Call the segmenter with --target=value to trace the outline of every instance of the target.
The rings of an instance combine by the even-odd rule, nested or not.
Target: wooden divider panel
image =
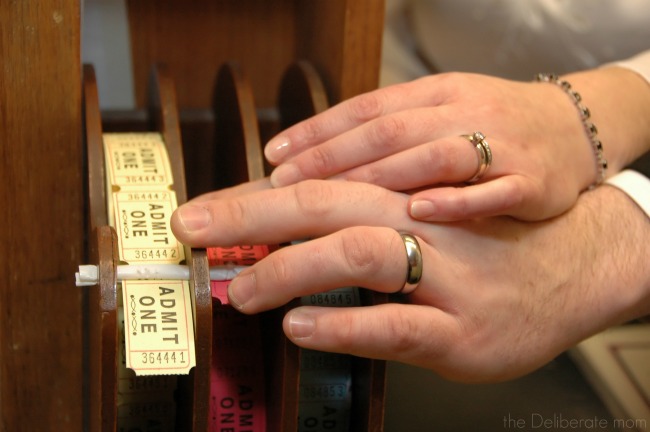
[[[157,61],[167,63],[177,85],[180,109],[210,107],[210,93],[204,86],[213,81],[214,72],[224,63],[236,58],[249,76],[258,108],[274,106],[277,86],[286,68],[296,60],[309,60],[323,77],[332,104],[376,87],[378,83],[379,66],[383,20],[383,0],[241,0],[233,1],[195,0],[191,2],[172,0],[129,0],[128,4],[137,104],[144,107],[146,90],[143,86],[149,66]]]

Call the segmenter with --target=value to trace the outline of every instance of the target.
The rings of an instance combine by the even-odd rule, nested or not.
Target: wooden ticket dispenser
[[[111,322],[111,314],[91,315],[85,304],[98,299],[86,298],[72,280],[77,265],[113,252],[112,235],[106,229],[88,230],[83,227],[105,226],[84,216],[84,203],[94,192],[84,189],[85,168],[83,138],[87,127],[82,110],[81,1],[33,0],[1,3],[0,8],[0,35],[3,41],[2,60],[4,66],[0,71],[0,132],[3,214],[0,235],[2,239],[3,285],[0,300],[4,318],[0,325],[1,341],[0,415],[7,430],[43,430],[54,426],[70,430],[89,429],[91,423],[111,424],[113,408],[103,390],[112,385],[111,371],[105,368],[104,354],[89,351],[83,336]],[[199,0],[191,2],[176,0],[127,0],[137,108],[131,114],[100,113],[94,122],[104,130],[121,130],[125,124],[143,127],[151,65],[164,63],[175,85],[186,164],[194,164],[198,157],[212,152],[216,158],[213,101],[215,77],[220,66],[235,59],[248,76],[254,99],[261,143],[280,128],[277,98],[282,76],[295,61],[307,60],[319,75],[330,105],[377,86],[384,3],[378,0]],[[379,362],[370,369],[375,379],[365,383],[373,397],[357,406],[369,419],[359,420],[363,430],[381,430],[383,368]],[[186,391],[193,394],[189,417],[193,428],[201,431],[206,402],[200,387],[190,382]],[[218,185],[218,179],[199,175],[205,171],[199,168],[184,176],[189,197]],[[86,404],[83,399],[94,373],[101,390]],[[113,337],[112,330],[102,334],[107,340]]]
[[[210,157],[203,143],[213,141],[213,130],[209,127],[213,94],[210,84],[215,82],[216,73],[223,64],[235,61],[248,78],[257,111],[262,143],[278,130],[278,113],[276,106],[280,82],[287,68],[297,61],[303,60],[311,63],[322,80],[328,101],[332,105],[360,93],[374,89],[378,84],[384,6],[382,0],[234,0],[181,2],[177,0],[127,0],[136,103],[141,108],[146,106],[147,76],[153,63],[166,63],[176,84],[186,162],[196,168],[188,176],[188,192],[190,196],[209,190],[219,179],[210,174],[214,170],[204,164],[217,156]]]

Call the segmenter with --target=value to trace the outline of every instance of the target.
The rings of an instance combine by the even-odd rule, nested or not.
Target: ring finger
[[[334,177],[349,180],[375,184],[393,190],[411,190],[426,186],[444,183],[457,183],[469,181],[477,172],[482,162],[480,155],[475,146],[465,136],[456,136],[443,138],[410,148],[363,166],[353,168]],[[497,157],[493,157],[494,162],[487,166],[481,178],[492,178],[499,175],[501,164],[498,157],[499,149],[499,142],[486,138],[484,142],[489,142],[488,146],[492,154],[497,153]]]
[[[238,275],[229,285],[229,295],[231,303],[246,313],[254,313],[274,308],[287,303],[295,298],[347,286],[360,286],[380,292],[391,293],[399,292],[405,284],[408,267],[405,245],[399,233],[393,229],[382,227],[355,227],[345,229],[324,237],[280,249]],[[427,265],[434,254],[431,249],[421,244],[422,259]],[[426,269],[420,281],[420,286],[427,283]]]

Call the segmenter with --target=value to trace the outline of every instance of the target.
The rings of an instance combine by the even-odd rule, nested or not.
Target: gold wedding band
[[[482,133],[477,131],[470,135],[463,135],[463,137],[467,139],[475,146],[478,156],[478,167],[475,173],[466,183],[473,183],[479,180],[487,171],[491,165],[492,161],[492,153],[488,143]]]
[[[404,286],[397,292],[401,294],[409,294],[415,290],[421,279],[423,270],[423,262],[421,250],[418,241],[413,235],[406,233],[399,233],[404,244],[406,251],[407,265],[407,271]]]

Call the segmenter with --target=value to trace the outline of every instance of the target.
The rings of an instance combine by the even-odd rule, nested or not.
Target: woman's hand
[[[351,99],[282,132],[268,143],[265,149],[267,159],[278,166],[271,175],[271,183],[276,187],[289,185],[305,179],[335,178],[372,183],[389,189],[414,193],[407,205],[410,215],[416,219],[430,221],[450,221],[493,215],[510,215],[523,220],[541,220],[562,213],[573,205],[578,195],[597,179],[595,155],[576,107],[564,91],[554,84],[517,82],[479,75],[452,73],[430,76],[408,83],[377,90]],[[645,82],[632,72],[618,68],[608,68],[566,76],[583,98],[583,103],[590,108],[613,173],[649,148],[650,90]],[[479,165],[477,151],[465,136],[475,132],[483,132],[494,156],[492,165],[476,184],[465,184],[475,174]],[[624,148],[622,142],[638,147]]]
[[[395,293],[404,285],[407,268],[406,252],[398,231],[407,231],[418,237],[424,262],[422,278],[414,292],[406,297],[410,304],[390,304],[353,308],[297,307],[283,319],[286,336],[301,347],[405,362],[434,370],[450,378],[466,381],[493,381],[514,377],[535,369],[575,343],[601,329],[647,313],[650,308],[650,286],[646,263],[650,241],[650,226],[645,216],[624,194],[608,186],[583,194],[577,206],[561,217],[541,223],[524,223],[506,217],[437,225],[413,220],[404,210],[409,196],[364,183],[310,180],[274,190],[264,181],[207,195],[180,207],[172,217],[172,227],[179,240],[191,246],[227,246],[241,244],[278,244],[308,237],[313,240],[280,249],[241,273],[229,286],[230,301],[244,313],[256,313],[283,305],[294,298],[345,286],[360,286],[384,293]]]

